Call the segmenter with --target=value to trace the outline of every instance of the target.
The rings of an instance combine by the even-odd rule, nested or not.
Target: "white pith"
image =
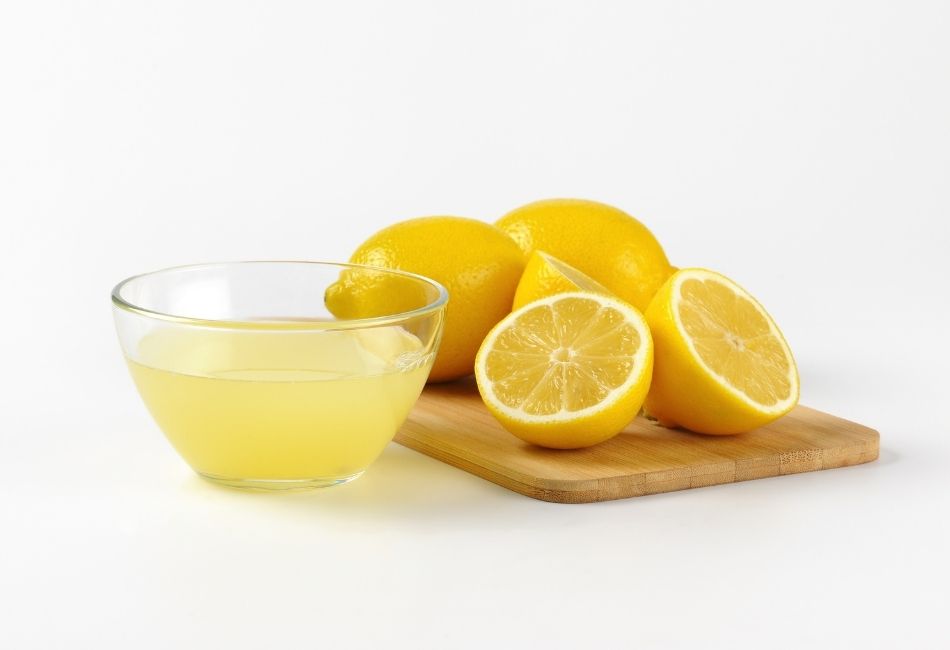
[[[680,335],[685,342],[694,359],[730,393],[756,410],[767,413],[784,413],[796,402],[800,390],[795,362],[790,350],[782,334],[777,328],[773,320],[757,300],[736,284],[720,274],[702,269],[689,269],[679,273],[671,288],[671,309],[674,322]],[[692,279],[714,281],[728,288],[754,305],[767,322],[771,333],[779,342],[788,361],[789,396],[784,400],[771,405],[765,405],[753,399],[747,394],[733,385],[729,380],[707,365],[697,350],[693,341],[687,334],[680,316],[679,307],[681,300],[681,289],[683,282]]]
[[[587,418],[600,412],[611,406],[641,381],[645,371],[647,352],[652,340],[648,327],[642,316],[631,307],[616,299],[603,295],[584,292],[571,292],[559,294],[535,301],[510,314],[492,330],[482,345],[486,353],[478,356],[475,372],[484,393],[484,398],[492,403],[493,407],[513,420],[529,423],[541,423],[564,422]],[[491,349],[500,333],[509,329],[510,325],[524,312],[541,306],[550,305],[568,298],[581,298],[615,310],[622,314],[626,322],[634,326],[640,338],[640,344],[633,356],[632,371],[621,385],[611,391],[597,404],[580,410],[570,411],[564,409],[554,414],[534,415],[506,405],[495,395],[492,382],[486,372],[487,351]]]

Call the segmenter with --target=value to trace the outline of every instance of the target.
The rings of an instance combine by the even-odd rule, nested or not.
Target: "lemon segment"
[[[568,264],[542,251],[533,251],[530,256],[516,290],[512,309],[518,309],[530,302],[561,293],[576,291],[586,291],[604,294],[611,293],[605,286]]]
[[[616,435],[638,414],[649,388],[653,363],[652,338],[643,316],[629,305],[613,297],[582,292],[569,292],[531,302],[503,319],[487,336],[476,357],[475,372],[479,390],[487,407],[507,430],[527,442],[554,448],[575,448],[593,445]]]
[[[764,425],[792,410],[799,398],[799,378],[793,356],[780,330],[764,308],[746,291],[721,274],[702,269],[683,269],[675,273],[658,291],[645,315],[654,337],[656,361],[652,386],[646,402],[646,412],[667,424],[681,426],[700,433],[721,434],[741,433]]]

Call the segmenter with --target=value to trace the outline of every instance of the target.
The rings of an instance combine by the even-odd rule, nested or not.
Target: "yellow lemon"
[[[425,306],[431,299],[430,291],[410,276],[406,277],[394,275],[388,272],[369,267],[356,266],[342,271],[337,281],[328,287],[325,296],[325,303],[332,314],[338,318],[367,318],[397,314],[414,310]]]
[[[665,424],[681,426],[697,432],[713,434],[732,434],[745,432],[773,421],[791,410],[799,399],[799,378],[793,356],[777,325],[761,305],[741,287],[722,275],[703,269],[683,269],[678,271],[660,288],[645,314],[654,338],[656,356],[652,387],[646,401],[645,410]]]
[[[610,294],[609,290],[601,284],[573,267],[542,251],[534,251],[530,256],[515,293],[513,309],[518,309],[529,302],[561,293],[576,291],[585,291],[604,294]]]
[[[653,343],[644,317],[628,304],[611,296],[580,292],[559,294],[530,303],[513,312],[492,329],[479,350],[475,365],[475,376],[482,399],[491,412],[508,431],[525,441],[547,447],[567,449],[590,446],[608,439],[619,433],[639,412],[650,385],[653,362]]]
[[[656,291],[671,274],[672,270],[663,249],[653,235],[642,223],[619,209],[593,201],[573,199],[550,199],[536,202],[517,208],[497,221],[496,225],[510,235],[527,254],[535,250],[545,251],[581,271],[606,287],[614,294],[643,311]]]
[[[440,216],[407,220],[385,228],[367,239],[350,257],[352,263],[399,269],[432,278],[445,286],[449,294],[442,339],[429,381],[445,381],[471,374],[478,347],[490,329],[510,311],[515,289],[524,267],[524,255],[516,244],[502,231],[490,224],[467,218]],[[341,275],[341,280],[328,289],[325,299],[328,309],[338,317],[364,317],[413,308],[420,298],[409,293],[412,287],[370,287],[367,283],[398,282],[389,278],[373,277],[371,273],[357,271]]]

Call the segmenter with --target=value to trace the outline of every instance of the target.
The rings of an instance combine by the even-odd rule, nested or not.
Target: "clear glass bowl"
[[[313,262],[264,261],[197,265],[173,268],[133,277],[118,284],[112,292],[113,310],[120,343],[136,386],[153,417],[180,455],[204,478],[236,487],[279,489],[336,485],[359,477],[390,442],[422,390],[435,357],[441,335],[447,294],[443,286],[422,276],[366,266]]]

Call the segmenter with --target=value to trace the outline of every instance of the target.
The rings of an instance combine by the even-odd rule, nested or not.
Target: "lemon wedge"
[[[612,296],[581,292],[569,292],[534,301],[513,312],[494,327],[483,342],[476,357],[475,374],[480,394],[487,407],[508,431],[525,441],[551,448],[579,448],[599,443],[619,433],[639,412],[650,385],[653,363],[653,343],[646,321],[635,308]]]
[[[518,309],[530,302],[561,293],[576,291],[584,291],[605,294],[611,293],[606,287],[572,266],[542,251],[533,251],[529,258],[516,290],[513,303],[513,309]]]
[[[652,385],[645,406],[647,412],[664,424],[681,426],[700,433],[731,434],[745,432],[773,421],[791,410],[799,399],[799,377],[793,356],[780,330],[765,309],[747,292],[725,276],[707,269],[679,269],[658,291],[645,314],[654,338],[656,360]]]

